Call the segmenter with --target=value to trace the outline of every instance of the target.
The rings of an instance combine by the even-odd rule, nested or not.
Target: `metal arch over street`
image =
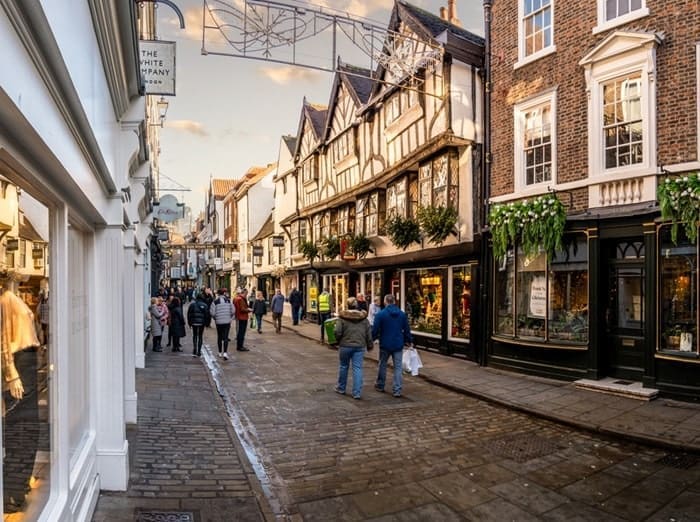
[[[425,69],[433,73],[443,57],[442,45],[394,32],[370,20],[322,7],[291,0],[284,2],[269,0],[203,0],[203,20],[202,55],[220,55],[260,60],[314,69],[334,73],[340,61],[339,47],[356,54],[361,53],[368,62],[369,77],[376,81],[374,74],[378,65],[383,65],[392,81],[383,80],[382,84],[422,85]],[[330,54],[324,58],[312,55],[328,47]]]

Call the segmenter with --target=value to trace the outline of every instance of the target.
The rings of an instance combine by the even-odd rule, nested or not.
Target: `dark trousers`
[[[217,345],[219,353],[226,353],[228,348],[228,338],[230,330],[231,324],[230,323],[226,324],[216,324],[217,334]]]
[[[239,350],[243,348],[244,340],[246,331],[248,324],[248,319],[244,320],[238,320],[238,329],[236,338],[237,342],[237,349]]]
[[[320,312],[319,314],[319,318],[321,329],[321,340],[323,343],[325,336],[325,321],[330,318],[330,312]]]
[[[298,325],[299,321],[299,319],[300,305],[292,305],[292,315],[293,325]]]
[[[160,336],[153,336],[153,351],[162,351],[161,344],[162,335]]]
[[[204,325],[193,325],[191,326],[193,337],[193,354],[197,355],[201,355],[201,349],[203,341],[203,337]]]

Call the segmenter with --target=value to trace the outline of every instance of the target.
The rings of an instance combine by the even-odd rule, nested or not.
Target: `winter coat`
[[[166,303],[162,303],[159,305],[161,312],[161,318],[160,320],[163,327],[168,324],[169,324],[170,315],[170,311],[168,306]]]
[[[392,352],[402,350],[404,345],[412,343],[412,337],[406,314],[394,304],[387,306],[375,315],[372,330],[372,338],[379,339],[380,349]]]
[[[284,307],[284,302],[285,300],[283,295],[279,294],[275,294],[272,298],[271,303],[271,311],[274,313],[279,314],[283,313]]]
[[[162,307],[156,304],[150,306],[149,310],[151,321],[151,335],[154,337],[159,337],[163,335],[163,326],[161,323],[163,315]]]
[[[230,324],[235,314],[235,309],[233,304],[227,296],[219,295],[212,303],[210,307],[210,313],[217,325]]]
[[[302,295],[300,291],[295,289],[290,293],[288,301],[293,306],[301,306],[302,304]]]
[[[180,306],[173,306],[170,311],[170,325],[169,327],[173,337],[181,338],[186,335],[185,325],[185,321],[184,317],[183,312]]]
[[[234,300],[235,314],[236,318],[240,321],[247,321],[249,317],[250,310],[248,304],[246,300],[242,295],[238,295]]]
[[[253,305],[253,313],[256,315],[265,315],[267,312],[267,305],[265,301],[261,299],[256,299]]]
[[[363,347],[371,350],[373,346],[370,325],[366,318],[368,314],[362,310],[342,310],[339,314],[335,324],[335,335],[337,342],[340,347]]]
[[[187,315],[187,321],[189,326],[198,325],[208,325],[210,322],[210,317],[209,308],[203,298],[197,298],[197,300],[189,305]]]

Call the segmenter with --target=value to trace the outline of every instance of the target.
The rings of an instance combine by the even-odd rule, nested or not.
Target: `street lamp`
[[[156,103],[158,114],[158,123],[150,124],[148,126],[154,126],[163,128],[165,118],[169,107],[169,103],[162,95]]]

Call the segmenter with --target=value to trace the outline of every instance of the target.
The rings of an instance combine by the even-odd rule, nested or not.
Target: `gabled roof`
[[[343,63],[339,61],[337,71],[335,74],[334,81],[331,91],[328,109],[326,115],[326,120],[324,126],[323,141],[327,140],[330,134],[332,122],[331,121],[338,98],[338,95],[341,85],[345,85],[348,90],[358,109],[365,105],[370,97],[374,83],[371,71],[363,68]]]
[[[283,141],[285,144],[291,155],[292,154],[293,155],[295,150],[297,141],[297,136],[286,135],[282,137]]]
[[[266,220],[258,232],[252,239],[254,241],[261,240],[274,234],[274,228],[273,215],[271,211]]]
[[[474,44],[483,46],[485,42],[484,38],[478,36],[461,27],[452,24],[436,15],[408,3],[402,0],[397,0],[396,5],[401,12],[401,20],[413,27],[409,20],[414,21],[434,38],[446,31],[448,31]],[[394,15],[392,12],[392,23],[394,20]]]
[[[22,219],[20,220],[18,232],[19,237],[28,240],[35,242],[46,242],[46,239],[42,238],[36,230],[29,219],[24,215],[22,215]]]
[[[235,195],[236,199],[242,197],[250,187],[254,185],[277,167],[277,162],[269,164],[265,167],[256,166],[249,169],[240,184],[236,187],[236,191]]]
[[[236,187],[240,180],[238,178],[234,179],[211,179],[211,187],[212,195],[217,199],[223,199],[230,190]]]
[[[325,121],[328,108],[327,106],[317,104],[313,104],[307,101],[304,96],[298,129],[295,148],[293,154],[294,157],[298,154],[302,142],[301,138],[305,122],[309,121],[317,141],[321,141],[324,134]]]

